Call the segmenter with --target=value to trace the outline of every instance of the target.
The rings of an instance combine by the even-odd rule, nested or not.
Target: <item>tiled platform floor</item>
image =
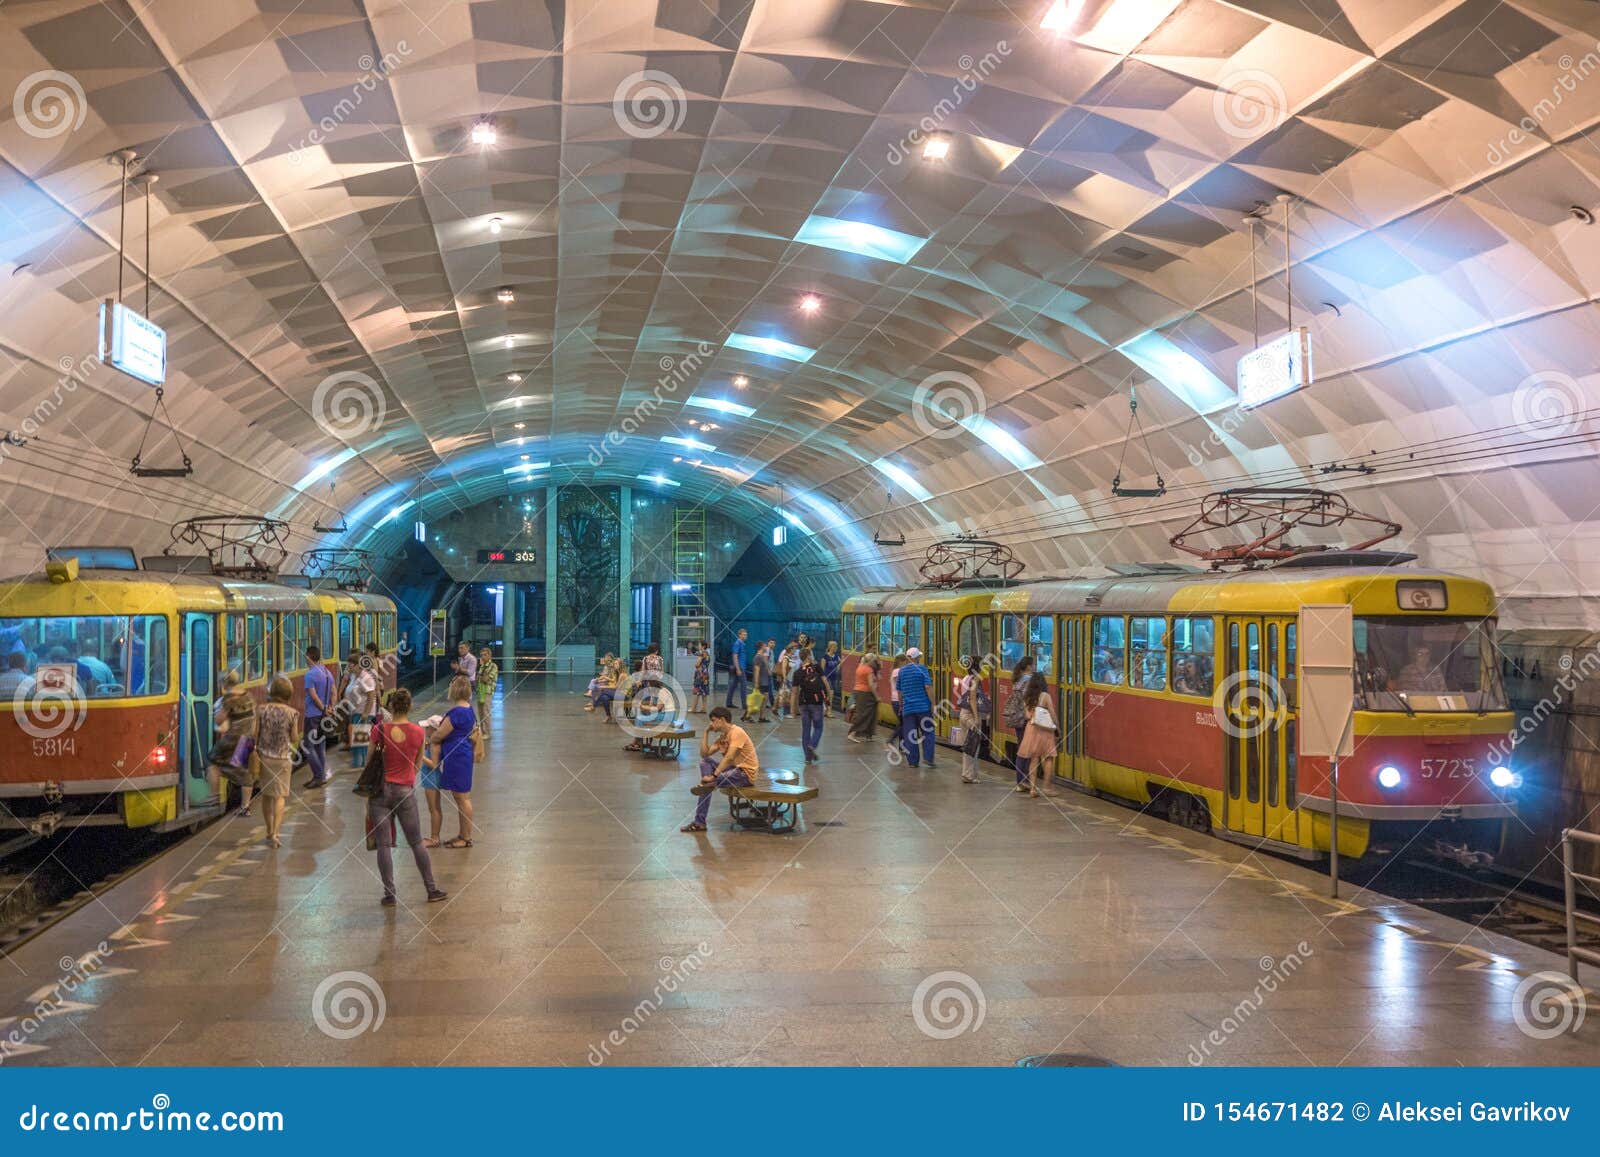
[[[1600,1007],[1579,1033],[1538,1040],[1518,1028],[1513,998],[1528,975],[1561,966],[1556,957],[1372,895],[1335,904],[1318,874],[1069,791],[1052,801],[1014,797],[1001,768],[979,787],[960,784],[953,751],[932,772],[889,765],[880,746],[851,745],[834,719],[807,779],[823,788],[796,834],[731,832],[720,799],[708,835],[678,833],[691,808],[692,753],[675,766],[620,752],[624,738],[582,711],[579,695],[552,687],[497,702],[497,728],[475,792],[481,832],[475,849],[434,853],[450,903],[427,907],[407,854],[399,854],[402,907],[384,910],[349,771],[331,790],[293,799],[284,849],[266,850],[249,820],[222,821],[200,833],[0,964],[0,1039],[22,1027],[28,1045],[4,1064],[179,1064],[1009,1064],[1029,1053],[1088,1052],[1122,1064],[1555,1064],[1600,1062]],[[103,970],[37,1024],[28,1015],[64,967],[105,940],[112,949]],[[384,1010],[381,1026],[344,1035],[334,993],[356,985]],[[797,723],[757,733],[768,766],[800,768]]]

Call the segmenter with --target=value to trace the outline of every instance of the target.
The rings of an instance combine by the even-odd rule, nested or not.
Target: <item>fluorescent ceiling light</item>
[[[716,450],[715,446],[692,438],[673,436],[661,436],[660,442],[680,446],[688,449],[712,452]]]
[[[293,486],[297,490],[304,490],[321,480],[355,456],[357,452],[354,448],[346,448],[315,466]]]
[[[1234,392],[1193,355],[1184,350],[1160,333],[1148,332],[1117,347],[1119,351],[1197,413],[1206,414],[1228,407],[1236,401]]]
[[[802,363],[808,362],[815,354],[816,350],[778,339],[735,333],[729,336],[725,343],[726,347]]]
[[[924,487],[908,472],[888,459],[881,458],[872,463],[875,469],[893,481],[918,501],[926,501],[932,498],[931,493]]]
[[[650,482],[659,485],[665,485],[675,487],[682,485],[678,482],[670,479],[659,473],[654,474],[640,474],[636,476],[639,480]]]
[[[1083,0],[1053,0],[1041,22],[1041,29],[1052,33],[1061,34],[1069,31],[1076,22],[1083,6]]]
[[[928,138],[924,146],[923,153],[924,159],[936,161],[947,159],[951,147],[949,137],[942,135],[935,135]]]
[[[796,515],[782,507],[774,507],[775,512],[779,515],[788,523],[802,533],[809,536],[814,534],[813,530]]]
[[[488,408],[489,412],[518,408],[523,406],[545,402],[550,400],[548,395],[520,395],[507,398],[492,404]]]
[[[479,121],[472,126],[471,133],[471,142],[483,146],[491,146],[495,144],[497,139],[497,130],[493,120],[485,119]]]
[[[1043,462],[1030,451],[1010,433],[983,415],[975,414],[959,419],[961,425],[1004,457],[1017,469],[1028,470],[1043,466]]]
[[[375,528],[386,525],[416,505],[416,500],[412,499],[392,508],[387,514],[375,524]]]
[[[551,464],[548,460],[541,462],[532,462],[522,463],[505,469],[501,472],[506,475],[519,474],[525,474],[535,471],[549,468]]]
[[[927,239],[865,222],[818,215],[813,215],[802,225],[794,239],[799,242],[903,264],[911,259],[926,243]]]
[[[693,396],[687,399],[685,405],[740,417],[751,417],[755,412],[754,408],[723,399]]]

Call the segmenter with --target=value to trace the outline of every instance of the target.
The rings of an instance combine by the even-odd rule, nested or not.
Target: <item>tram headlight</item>
[[[1401,771],[1393,765],[1387,765],[1378,770],[1377,779],[1380,786],[1387,790],[1394,790],[1401,785],[1403,778]]]
[[[1494,767],[1491,771],[1489,776],[1491,784],[1496,788],[1503,789],[1508,789],[1518,786],[1520,778],[1511,768],[1502,765]]]

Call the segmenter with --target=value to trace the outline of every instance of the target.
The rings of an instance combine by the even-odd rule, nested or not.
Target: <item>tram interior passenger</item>
[[[0,653],[6,673],[0,679],[0,692],[25,693],[43,676],[43,686],[55,692],[94,698],[157,695],[167,690],[167,620],[160,615],[0,618]]]

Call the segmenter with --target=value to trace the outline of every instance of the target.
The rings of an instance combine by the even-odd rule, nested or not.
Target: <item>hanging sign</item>
[[[1313,377],[1310,331],[1305,327],[1300,327],[1244,355],[1237,364],[1238,401],[1242,408],[1251,409],[1310,385]]]
[[[445,646],[447,622],[447,612],[442,609],[431,610],[429,621],[428,652],[431,657],[442,657],[445,653]]]
[[[149,320],[118,302],[109,299],[100,306],[99,361],[151,385],[161,386],[165,379],[167,348],[165,332]]]

